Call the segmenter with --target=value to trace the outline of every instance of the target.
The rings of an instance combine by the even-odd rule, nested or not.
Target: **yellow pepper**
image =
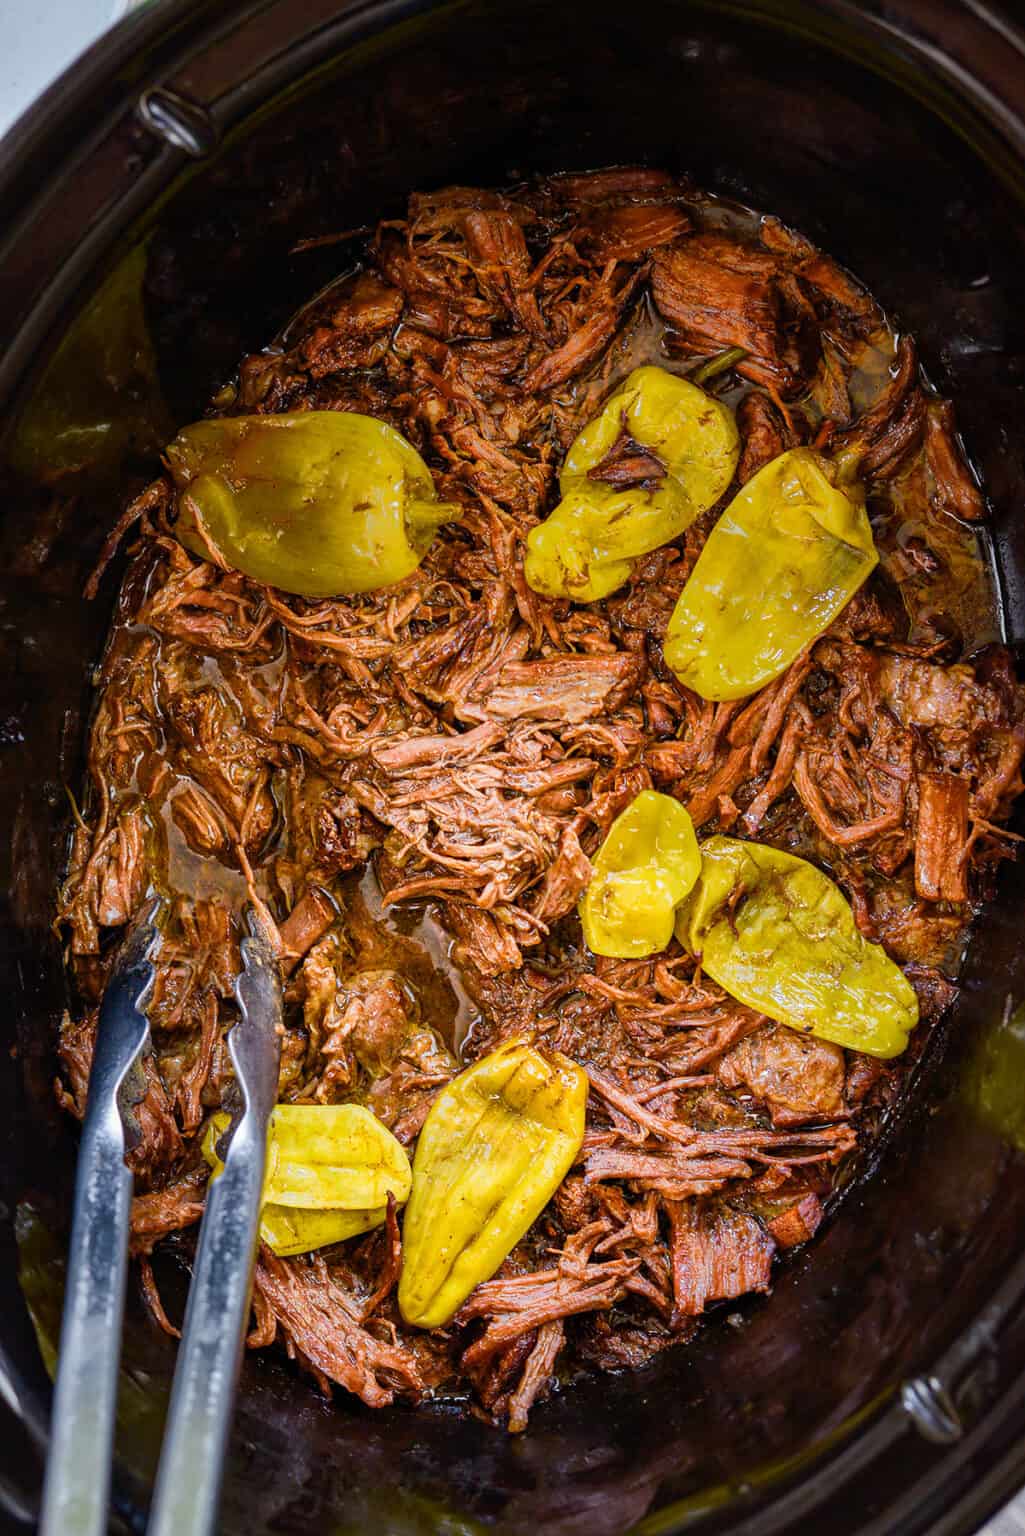
[[[412,1191],[403,1222],[403,1265],[398,1294],[400,1311],[407,1322],[428,1329],[446,1324],[475,1286],[491,1277],[543,1209],[572,1164],[582,1144],[588,1084],[585,1072],[566,1057],[520,1038],[505,1043],[451,1081],[437,1097],[421,1131],[414,1160]]]
[[[438,501],[430,472],[414,448],[393,428],[371,417],[351,412],[312,411],[293,414],[229,417],[203,421],[184,428],[166,448],[166,458],[179,492],[177,534],[188,549],[287,592],[314,597],[363,592],[397,583],[418,567],[440,524],[459,515],[459,508]]]
[[[409,1195],[412,1175],[406,1152],[384,1125],[362,1106],[349,1104],[336,1106],[278,1105],[270,1122],[260,1236],[279,1256],[306,1252],[368,1231],[384,1222],[389,1192],[400,1205]],[[223,1167],[216,1145],[231,1119],[223,1112],[213,1115],[202,1140],[202,1152],[217,1177]]]
[[[635,369],[607,401],[600,415],[576,437],[559,476],[562,499],[548,518],[529,532],[524,570],[528,584],[539,593],[587,602],[607,596],[628,581],[635,559],[677,537],[724,493],[733,475],[740,449],[735,419],[729,409],[691,383],[653,365]],[[588,477],[604,460],[624,433],[660,461],[665,471],[659,484],[620,489]]]
[[[748,696],[780,675],[808,643],[824,631],[869,575],[878,560],[860,486],[836,484],[836,470],[827,459],[810,449],[800,447],[781,454],[756,473],[736,495],[711,532],[670,619],[664,647],[665,660],[684,684],[708,700],[728,700]]]
[[[865,940],[841,891],[823,872],[801,858],[768,846],[715,835],[701,844],[701,876],[679,912],[676,931],[680,943],[701,960],[703,969],[732,996],[781,1023],[839,1045],[885,1059],[902,1053],[919,1017],[914,988],[880,945]]]
[[[592,862],[593,875],[578,905],[585,939],[593,954],[621,958],[639,958],[665,949],[672,938],[677,905],[689,894],[700,872],[701,859],[691,819],[686,809],[673,797],[653,791],[642,791],[614,822]]]

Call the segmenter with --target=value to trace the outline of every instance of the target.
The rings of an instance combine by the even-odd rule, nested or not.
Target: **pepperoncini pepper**
[[[781,1023],[839,1045],[885,1059],[900,1054],[918,1020],[917,998],[905,976],[879,945],[867,941],[856,927],[851,909],[839,888],[813,864],[773,847],[715,835],[701,844],[701,873],[693,890],[678,912],[676,935],[683,946],[701,959],[702,968],[732,996]]]
[[[492,1276],[544,1207],[574,1161],[582,1143],[588,1084],[585,1072],[566,1057],[520,1038],[508,1041],[455,1078],[438,1094],[420,1134],[414,1159],[412,1191],[403,1221],[403,1264],[398,1293],[400,1311],[407,1322],[425,1328],[438,1327],[449,1320],[476,1285]]]
[[[809,642],[824,631],[869,575],[878,559],[860,488],[853,483],[837,484],[837,472],[827,459],[809,448],[786,451],[759,470],[736,495],[711,532],[671,616],[664,645],[665,661],[684,684],[708,700],[728,700],[747,696],[779,676]]]
[[[677,537],[724,493],[733,475],[739,452],[739,439],[733,415],[725,406],[691,383],[653,365],[635,369],[607,401],[600,415],[580,432],[570,449],[559,477],[562,499],[548,518],[529,532],[524,570],[528,585],[547,596],[567,596],[578,602],[596,601],[627,582],[635,559]],[[590,477],[624,435],[661,461],[664,471],[659,484],[620,489]]]
[[[389,1130],[361,1105],[278,1105],[271,1118],[261,1220],[261,1238],[280,1256],[302,1253],[357,1235],[384,1223],[389,1193],[401,1204],[408,1198],[412,1176],[407,1154]],[[216,1145],[231,1120],[223,1111],[213,1116],[203,1137],[202,1152],[217,1177],[223,1166]]]
[[[593,875],[578,905],[585,939],[591,953],[618,958],[638,958],[663,950],[672,938],[677,905],[689,894],[700,872],[701,859],[691,819],[686,809],[672,796],[643,790],[615,820],[592,862]]]
[[[441,523],[459,516],[459,508],[438,501],[430,472],[414,448],[388,424],[355,412],[311,411],[292,414],[228,417],[198,422],[183,429],[166,449],[166,458],[179,492],[177,534],[192,552],[291,593],[318,598],[368,591],[401,581],[419,565]]]

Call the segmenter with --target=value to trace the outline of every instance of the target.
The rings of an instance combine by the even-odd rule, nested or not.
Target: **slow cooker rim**
[[[275,0],[236,0],[229,6],[195,5],[189,0],[157,0],[148,8],[125,19],[109,35],[84,53],[19,119],[0,143],[0,207],[16,189],[26,161],[64,133],[69,122],[96,101],[109,102],[125,66],[158,50],[168,62],[160,77],[165,79],[190,51],[189,40],[214,32],[269,8]],[[1014,1486],[1025,1480],[1025,1445],[1004,1455],[984,1486],[956,1501],[965,1516],[957,1524],[954,1505],[947,1508],[948,1530],[970,1530],[992,1511]],[[1025,157],[1025,91],[1017,108],[986,90],[972,91],[971,103],[1002,135],[1010,125],[1016,153]],[[362,17],[385,26],[399,14],[438,8],[445,0],[357,0],[340,11],[340,19]],[[824,10],[876,26],[914,53],[923,49],[922,39],[844,0],[820,0]],[[1025,33],[982,0],[965,0],[965,7],[981,24],[1006,38],[1025,59]],[[1025,1295],[1025,1259],[999,1290],[1004,1305],[992,1304],[993,1313],[1008,1316]],[[872,1426],[873,1435],[892,1441],[907,1431],[907,1418],[898,1403],[891,1403]],[[1002,1397],[971,1435],[954,1453],[956,1460],[983,1452],[975,1437],[1006,1400]],[[821,1471],[826,1479],[842,1483],[847,1475],[843,1448]],[[125,86],[104,120],[106,124],[121,116],[136,92]],[[222,26],[203,27],[216,8],[220,13]],[[959,1349],[958,1343],[936,1363],[939,1371]],[[951,1475],[950,1461],[937,1472],[942,1482]],[[751,10],[764,21],[764,15],[740,4],[726,9]],[[749,1524],[742,1518],[737,1532],[746,1532]],[[771,1529],[760,1515],[758,1530]],[[934,55],[927,50],[923,56],[935,65]]]

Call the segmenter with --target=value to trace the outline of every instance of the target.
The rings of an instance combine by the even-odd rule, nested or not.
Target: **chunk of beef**
[[[571,825],[564,830],[556,858],[546,872],[533,909],[536,917],[547,923],[565,916],[574,909],[592,874],[591,863],[581,847],[576,830]]]
[[[600,208],[588,219],[585,227],[587,243],[597,260],[638,261],[651,251],[671,242],[689,230],[691,221],[685,211],[674,203],[659,204],[628,204],[613,208]]]
[[[338,910],[333,900],[321,887],[313,886],[308,890],[278,928],[289,968],[293,967],[324,935],[335,921],[338,915]]]
[[[408,734],[397,739],[388,737],[381,746],[373,749],[375,762],[387,773],[397,775],[422,767],[441,768],[471,758],[503,741],[505,733],[500,725],[488,721],[471,730],[453,735]]]
[[[737,409],[737,423],[742,442],[741,454],[737,469],[737,480],[742,485],[774,458],[797,443],[795,435],[778,410],[764,393],[756,390],[744,396]]]
[[[480,707],[490,716],[503,720],[541,719],[573,724],[600,717],[637,692],[645,671],[644,659],[626,651],[609,655],[579,656],[552,656],[540,661],[510,663],[502,669],[495,687]]]
[[[738,1297],[747,1293],[768,1290],[776,1243],[754,1217],[724,1205],[709,1208],[696,1201],[666,1202],[671,1234],[670,1246],[674,1300],[673,1326],[702,1313],[710,1302]]]
[[[913,962],[905,966],[905,973],[915,990],[922,1019],[931,1023],[937,1021],[955,1001],[959,991],[957,984],[953,982],[938,969],[925,964]]]
[[[733,1180],[751,1179],[755,1165],[835,1163],[854,1147],[857,1137],[844,1125],[786,1132],[754,1129],[745,1123],[727,1124],[716,1130],[695,1130],[690,1123],[669,1121],[634,1103],[626,1113],[651,1133],[646,1141],[624,1136],[622,1128],[607,1136],[596,1135],[585,1162],[585,1183],[597,1185],[613,1179],[628,1180],[638,1191],[651,1191],[675,1202],[716,1192]]]
[[[340,1027],[345,1030],[358,1061],[374,1078],[393,1066],[418,1022],[419,1006],[410,986],[394,972],[361,972],[345,983],[346,1002]]]
[[[660,199],[679,189],[679,185],[668,173],[654,168],[634,166],[618,166],[605,169],[582,173],[560,173],[549,178],[546,186],[560,202],[586,206],[606,204],[618,205],[624,202],[643,202]]]
[[[785,278],[774,255],[719,234],[701,234],[656,251],[652,273],[652,290],[657,308],[689,351],[703,352],[742,347],[748,356],[737,364],[738,370],[758,383],[773,387],[787,399],[801,392],[813,370],[817,347],[816,332],[800,296]]]
[[[594,1249],[607,1231],[607,1225],[599,1220],[569,1238],[556,1267],[489,1281],[477,1286],[458,1313],[455,1322],[464,1325],[483,1318],[486,1328],[463,1354],[464,1369],[479,1366],[517,1338],[565,1318],[598,1309],[607,1310],[624,1293],[626,1281],[636,1273],[640,1262],[635,1259],[593,1260]]]
[[[865,477],[884,480],[892,477],[906,458],[921,442],[926,420],[925,399],[918,382],[919,374],[916,350],[911,337],[903,336],[898,344],[893,372],[876,402],[859,416],[852,426],[834,435],[831,446],[836,450],[858,455],[860,471]]]
[[[581,372],[598,357],[615,336],[638,287],[639,273],[634,272],[616,287],[603,279],[590,295],[586,313],[562,343],[527,372],[522,382],[522,390],[533,395],[554,390]]]
[[[142,1063],[145,1088],[141,1100],[128,1108],[126,1116],[128,1149],[125,1162],[144,1185],[155,1181],[178,1161],[183,1151],[182,1137],[175,1119],[165,1086],[152,1056],[146,1055]],[[98,1011],[94,1010],[78,1023],[66,1018],[62,1026],[58,1046],[61,1063],[68,1080],[70,1092],[59,1080],[56,1086],[57,1100],[80,1119],[84,1116],[97,1027]]]
[[[866,326],[877,326],[883,318],[876,303],[858,282],[832,258],[822,252],[807,238],[772,215],[761,218],[760,238],[763,245],[784,259],[788,267],[811,292],[816,305],[837,315],[845,322],[860,322]]]
[[[942,666],[920,658],[894,653],[884,655],[879,659],[878,674],[879,695],[901,724],[908,726],[968,730],[1002,724],[1006,717],[999,694],[977,680],[972,669],[967,665]]]
[[[957,437],[953,406],[949,401],[932,401],[928,407],[926,417],[926,457],[933,484],[933,504],[937,509],[970,522],[980,521],[986,516],[986,504],[981,491],[966,461]]]
[[[718,1068],[719,1080],[729,1089],[744,1088],[768,1107],[774,1125],[787,1127],[836,1118],[843,1113],[844,1057],[840,1048],[780,1025],[769,1025],[747,1036],[724,1057]]]
[[[294,355],[294,363],[315,379],[350,368],[368,368],[379,362],[387,350],[392,332],[398,323],[403,307],[403,296],[397,289],[386,284],[372,271],[360,275],[350,292],[330,317],[328,324],[316,326],[300,343]]]
[[[554,1368],[565,1341],[565,1329],[561,1318],[542,1324],[538,1330],[532,1347],[526,1360],[520,1382],[509,1397],[507,1425],[510,1433],[519,1433],[526,1429],[530,1411],[536,1401],[549,1390],[554,1381]]]
[[[964,901],[967,897],[968,822],[969,818],[969,782],[962,777],[947,773],[923,773],[918,776],[918,816],[915,847],[915,885],[918,895],[929,900]]]
[[[768,1230],[778,1247],[787,1248],[800,1245],[810,1240],[817,1230],[822,1220],[823,1210],[819,1197],[810,1191],[795,1204],[771,1219],[767,1224]]]
[[[529,332],[545,337],[546,328],[539,309],[536,296],[528,282],[531,264],[521,223],[510,211],[499,209],[483,209],[469,212],[464,219],[467,241],[471,253],[481,264],[482,280],[485,286]]]
[[[72,951],[77,955],[99,953],[101,929],[120,927],[128,923],[143,900],[149,880],[147,854],[151,835],[144,810],[139,805],[128,802],[109,826],[104,823],[92,830],[83,825],[76,830],[68,876],[61,893],[60,918],[72,928]]]
[[[157,1242],[173,1233],[184,1229],[200,1221],[204,1208],[208,1171],[205,1166],[184,1174],[168,1185],[152,1192],[134,1196],[131,1212],[130,1243],[132,1253],[138,1255],[149,1254]]]
[[[462,965],[471,967],[485,977],[496,976],[521,967],[522,955],[514,934],[492,914],[459,901],[446,902],[445,915],[446,924],[456,935],[455,954]]]

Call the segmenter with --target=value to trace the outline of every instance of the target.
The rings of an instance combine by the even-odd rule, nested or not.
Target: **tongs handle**
[[[249,1313],[265,1166],[268,1123],[276,1099],[281,1026],[280,986],[272,953],[258,933],[242,941],[243,969],[235,988],[242,1016],[227,1040],[245,1105],[224,1156],[223,1171],[210,1182],[188,1301],[147,1536],[205,1536],[216,1529],[221,1481]]]
[[[107,1528],[121,1330],[125,1295],[129,1224],[133,1181],[124,1161],[125,1149],[120,1116],[108,1106],[87,1115],[82,1136],[71,1240],[71,1254],[58,1359],[59,1365],[39,1536],[100,1536]]]
[[[150,956],[157,938],[152,908],[144,914],[125,943],[104,998],[91,1071],[78,1164],[66,1291],[39,1536],[101,1536],[106,1531],[133,1181],[125,1162],[125,1119],[131,1124],[132,1107],[145,1091],[140,1059],[149,1037],[143,1002],[154,977]]]

